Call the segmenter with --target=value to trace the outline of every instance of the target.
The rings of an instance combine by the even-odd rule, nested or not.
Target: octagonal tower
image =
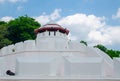
[[[64,28],[57,24],[47,24],[42,27],[35,30],[36,35],[37,33],[36,43],[37,47],[43,50],[44,49],[55,49],[53,50],[58,49],[66,49],[67,47],[67,42],[68,40],[67,35],[69,34],[69,30],[68,30],[65,28]]]

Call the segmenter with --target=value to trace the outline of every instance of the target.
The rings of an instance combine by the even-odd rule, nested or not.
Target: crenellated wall
[[[53,32],[49,32],[48,31],[41,33],[37,34],[37,36],[36,40],[27,40],[23,42],[19,42],[14,45],[14,44],[7,46],[3,47],[0,51],[0,55],[4,55],[13,54],[20,52],[27,51],[44,50],[47,50],[45,49],[50,50],[64,50],[68,49],[68,42],[67,35],[59,32],[60,31]]]
[[[35,40],[27,40],[23,42],[19,42],[14,45],[15,44],[9,45],[7,46],[2,48],[0,51],[0,56],[3,55],[3,56],[6,55],[13,54],[26,51],[33,51],[37,49],[36,47]]]
[[[64,33],[62,33],[58,31],[52,32],[53,31],[49,32],[51,31],[44,31],[46,32],[39,33],[38,32],[37,37],[41,37],[39,38],[43,37],[41,38],[45,37],[43,38],[50,37],[60,37],[67,38],[67,35]]]
[[[45,31],[47,32],[39,33],[38,32],[37,36],[36,40],[27,40],[23,42],[16,43],[15,45],[11,45],[4,47],[0,50],[0,76],[7,76],[6,73],[7,70],[10,70],[16,73],[17,76],[37,76],[41,75],[50,76],[74,76],[85,75],[90,76],[88,75],[97,76],[95,75],[102,76],[113,76],[113,72],[114,72],[115,75],[119,75],[120,74],[116,71],[119,70],[120,62],[119,60],[114,60],[114,68],[113,65],[113,60],[107,55],[99,50],[95,48],[90,47],[83,45],[78,42],[75,42],[68,40],[67,35],[58,31],[56,32],[51,32]],[[113,70],[113,68],[118,69],[114,71]]]
[[[49,49],[56,50],[63,49],[61,50],[66,49],[67,49],[68,45],[68,42],[67,35],[59,32],[60,31],[54,32],[49,32],[48,31],[41,33],[37,34],[36,43],[37,48],[41,49],[42,50],[46,50],[44,49],[51,50]]]

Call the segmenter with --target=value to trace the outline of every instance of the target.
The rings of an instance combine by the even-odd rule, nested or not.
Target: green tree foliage
[[[120,57],[120,51],[114,50],[111,49],[111,50],[108,49],[104,46],[100,44],[97,45],[93,47],[98,48],[107,54],[112,58],[116,57]]]
[[[106,52],[111,58],[118,57],[120,56],[120,51],[113,50],[111,49],[112,50],[107,50]]]
[[[82,40],[79,42],[87,46],[87,42],[86,42]]]
[[[36,37],[34,33],[34,29],[38,28],[39,26],[40,28],[40,24],[33,19],[33,18],[26,16],[21,16],[15,19],[16,20],[11,20],[8,24],[8,30],[9,34],[7,35],[8,39],[12,41],[14,43],[21,42],[19,41],[24,41],[30,39],[35,39],[35,37]]]
[[[0,49],[3,47],[12,43],[13,42],[9,40],[6,36],[8,34],[7,27],[7,23],[3,21],[0,21]]]
[[[106,50],[108,49],[104,46],[100,44],[99,44],[95,46],[94,47],[98,48],[104,52],[108,51]]]

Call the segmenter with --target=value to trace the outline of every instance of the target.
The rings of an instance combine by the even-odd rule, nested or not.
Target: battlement
[[[12,54],[19,53],[17,52],[30,51],[37,49],[36,48],[35,40],[25,40],[27,41],[16,43],[14,46],[14,44],[4,47],[0,50],[0,56],[3,55],[1,56]]]
[[[64,77],[69,76],[67,77],[76,76],[85,76],[85,78],[92,76],[96,77],[94,78],[99,78],[103,77],[107,78],[112,77],[119,77],[120,75],[119,66],[120,68],[120,59],[118,58],[112,60],[109,56],[100,50],[95,48],[83,45],[81,43],[77,42],[73,42],[69,40],[68,41],[67,35],[69,34],[69,30],[60,26],[61,25],[53,24],[47,24],[42,27],[35,30],[35,32],[37,35],[37,36],[36,40],[28,40],[14,44],[4,47],[0,50],[0,77],[12,76],[17,77],[21,76],[24,77],[29,76],[27,77],[36,76],[40,76],[38,77],[45,76],[55,76]],[[14,73],[14,75],[9,74],[11,73]]]
[[[58,31],[53,32],[47,31],[40,33],[37,34],[37,38],[41,38],[52,37],[59,37],[67,39],[67,35],[64,33],[62,33]]]
[[[40,38],[44,36],[40,36],[40,34],[38,34],[38,36],[36,40],[27,40],[23,42],[18,42],[18,43],[6,46],[1,49],[0,50],[0,56],[4,56],[8,55],[15,54],[27,51],[37,51],[52,50],[57,50],[55,49],[60,50],[64,50],[68,48],[68,42],[64,37],[60,38],[58,38],[58,39],[54,37],[55,38],[49,38],[49,35],[48,38]]]

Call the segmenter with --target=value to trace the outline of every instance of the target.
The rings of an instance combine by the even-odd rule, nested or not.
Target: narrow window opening
[[[54,31],[54,36],[56,36],[56,31]]]
[[[49,32],[49,37],[50,35],[50,30]]]

